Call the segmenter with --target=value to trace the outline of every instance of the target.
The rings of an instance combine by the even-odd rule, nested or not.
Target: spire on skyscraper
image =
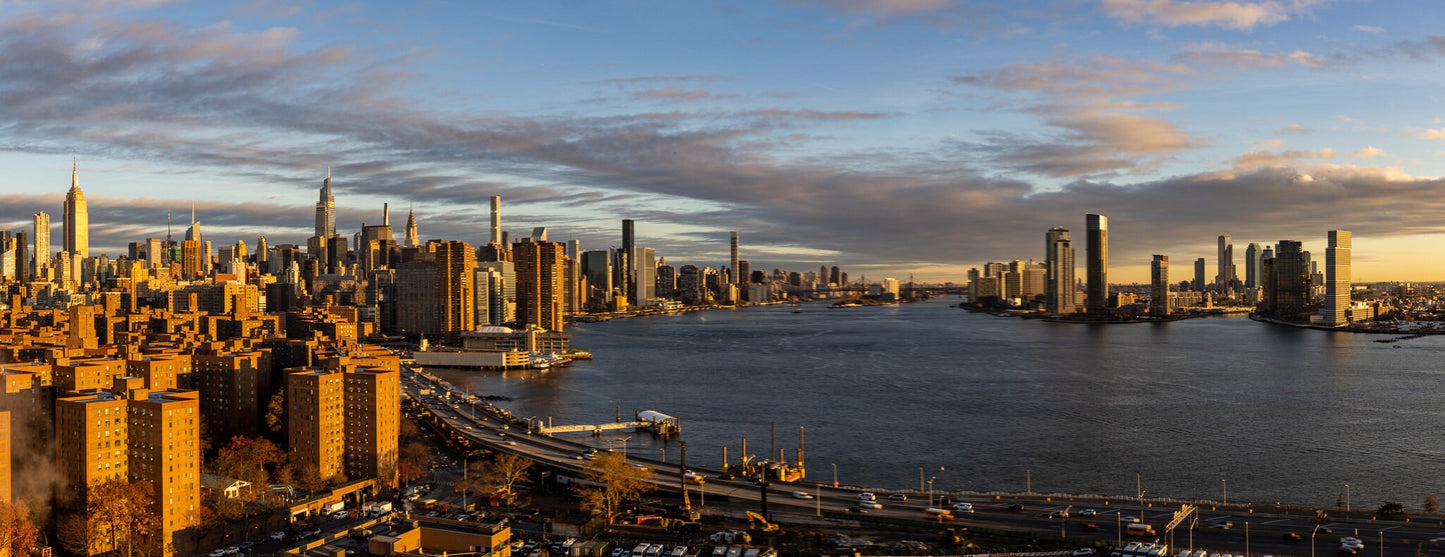
[[[415,247],[419,246],[419,237],[413,208],[409,205],[409,212],[405,232],[405,246],[410,247]]]

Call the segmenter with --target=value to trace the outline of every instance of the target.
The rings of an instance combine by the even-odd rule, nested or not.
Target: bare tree
[[[491,484],[497,486],[501,491],[512,492],[515,484],[525,478],[534,464],[532,460],[522,456],[510,454],[498,454],[490,463],[483,477]]]
[[[579,484],[577,490],[582,499],[583,508],[589,510],[592,514],[605,518],[609,525],[626,502],[637,499],[652,488],[648,480],[651,476],[651,470],[631,466],[622,455],[614,453],[601,453],[590,462],[584,471],[584,477],[590,484]]]
[[[1437,496],[1432,493],[1427,493],[1424,499],[1424,503],[1423,505],[1425,512],[1430,513],[1438,512],[1439,506],[1439,502]]]

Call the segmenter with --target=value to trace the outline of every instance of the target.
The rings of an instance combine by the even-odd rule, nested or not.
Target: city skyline
[[[960,282],[983,261],[1041,258],[1036,234],[1057,225],[1079,231],[1084,212],[1112,217],[1112,283],[1148,283],[1151,254],[1169,254],[1183,261],[1211,254],[1221,233],[1240,246],[1306,238],[1304,249],[1322,254],[1326,229],[1354,232],[1353,280],[1445,280],[1445,259],[1421,256],[1441,240],[1437,140],[1444,136],[1425,73],[1442,54],[1426,22],[1438,6],[1309,2],[1198,2],[1107,0],[1059,6],[822,0],[739,7],[509,5],[510,14],[472,6],[403,8],[384,4],[296,7],[275,4],[111,3],[92,10],[73,3],[10,6],[0,9],[7,102],[0,110],[0,156],[13,171],[0,193],[0,228],[29,230],[36,211],[63,217],[63,160],[78,152],[91,225],[90,252],[118,256],[127,242],[163,234],[167,212],[180,216],[194,204],[216,246],[265,234],[271,244],[302,243],[310,234],[316,183],[333,168],[338,230],[372,224],[381,203],[413,205],[422,237],[485,243],[488,197],[507,197],[514,232],[545,225],[589,249],[613,246],[617,218],[637,219],[658,254],[720,266],[730,258],[723,233],[746,234],[752,269],[837,264],[862,274]],[[709,48],[665,49],[683,37],[714,39]]]

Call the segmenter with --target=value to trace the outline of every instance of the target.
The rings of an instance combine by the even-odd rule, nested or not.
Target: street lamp
[[[1347,483],[1345,483],[1344,486],[1346,490],[1346,520],[1350,512],[1350,485]]]
[[[536,418],[535,416],[531,417],[523,418],[528,424],[527,434],[530,438],[533,429]]]
[[[928,491],[928,507],[931,508],[933,507],[933,486],[936,476],[934,477],[930,477],[927,482]]]
[[[659,447],[659,451],[661,452],[662,461],[665,463],[667,462],[666,455],[666,451],[665,447]]]
[[[1223,478],[1221,479],[1223,491],[1223,505],[1227,506],[1228,502],[1227,495],[1227,480]]]
[[[833,487],[839,487],[837,467],[836,463],[832,463],[833,477]]]
[[[1316,524],[1310,538],[1311,542],[1310,547],[1311,551],[1310,553],[1311,557],[1315,557],[1315,538],[1320,526]]]

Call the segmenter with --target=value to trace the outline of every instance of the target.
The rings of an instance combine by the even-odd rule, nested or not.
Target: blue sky
[[[0,227],[23,231],[34,211],[60,212],[72,151],[80,157],[82,187],[91,203],[92,244],[115,253],[130,241],[162,235],[167,211],[180,223],[194,203],[208,239],[304,243],[319,182],[331,166],[343,230],[379,221],[383,202],[400,222],[414,205],[424,238],[485,240],[488,196],[503,196],[503,225],[520,237],[536,225],[595,250],[619,243],[619,218],[637,219],[639,237],[674,263],[725,264],[728,230],[738,230],[753,267],[809,270],[834,263],[859,274],[963,281],[966,268],[991,260],[1042,258],[1043,231],[1059,225],[1081,230],[1085,211],[1110,216],[1113,281],[1146,281],[1149,255],[1161,252],[1182,263],[1213,255],[1216,235],[1231,234],[1238,246],[1295,238],[1318,250],[1329,228],[1355,231],[1355,280],[1437,280],[1445,271],[1438,247],[1445,215],[1440,63],[1445,59],[1445,35],[1433,35],[1443,7],[1433,2],[1098,0],[975,2],[960,0],[830,0],[763,2],[183,2],[0,2],[0,215]]]

